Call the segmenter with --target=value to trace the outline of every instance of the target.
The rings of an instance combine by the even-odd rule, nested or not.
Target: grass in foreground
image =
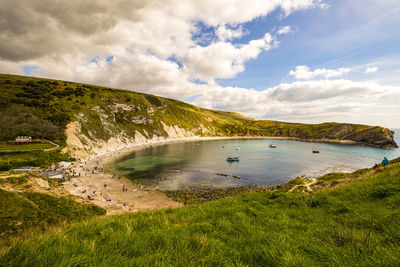
[[[115,266],[128,265],[167,265],[190,266],[202,265],[217,266],[223,265],[284,266],[337,265],[335,266],[377,265],[400,266],[400,170],[400,164],[394,164],[359,180],[340,186],[308,194],[276,192],[255,193],[196,205],[190,205],[183,208],[112,216],[73,225],[57,231],[19,242],[9,249],[5,249],[0,259],[0,265],[16,266],[87,265]]]
[[[71,197],[65,196],[62,197],[50,195],[54,189],[53,184],[57,182],[49,179],[48,183],[50,186],[46,189],[40,188],[33,182],[34,176],[28,174],[21,176],[0,177],[0,234],[1,240],[7,244],[9,238],[21,233],[28,235],[44,231],[48,228],[65,223],[81,221],[96,216],[105,214],[105,210],[96,206],[76,202]]]

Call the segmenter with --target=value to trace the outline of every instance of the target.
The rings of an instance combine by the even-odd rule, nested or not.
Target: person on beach
[[[383,165],[384,166],[388,165],[390,163],[388,159],[385,157],[384,158],[382,162],[381,162]]]
[[[123,193],[125,190],[125,185],[124,183],[122,190],[123,188]]]

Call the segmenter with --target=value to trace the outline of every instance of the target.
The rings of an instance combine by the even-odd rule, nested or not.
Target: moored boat
[[[240,158],[239,160],[239,157],[233,157],[229,156],[228,158],[227,156],[227,161],[230,162],[239,162]]]
[[[272,148],[276,148],[276,145],[274,144],[270,144],[269,147]]]

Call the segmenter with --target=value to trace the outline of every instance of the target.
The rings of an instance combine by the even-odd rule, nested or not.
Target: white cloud
[[[270,118],[286,120],[313,121],[329,119],[362,121],[362,117],[372,117],[382,113],[400,115],[394,108],[381,104],[389,97],[397,96],[400,88],[380,85],[372,82],[367,83],[338,80],[301,81],[283,84],[261,91],[235,87],[222,87],[214,82],[216,78],[230,78],[245,70],[245,63],[276,46],[278,42],[267,32],[263,38],[248,41],[238,46],[229,41],[245,36],[246,31],[241,24],[267,15],[276,10],[280,10],[286,15],[299,10],[316,7],[325,8],[325,4],[319,0],[218,0],[188,1],[176,0],[96,0],[83,2],[78,0],[3,0],[0,6],[0,72],[21,74],[21,66],[26,65],[38,66],[37,72],[44,77],[77,81],[127,89],[180,99],[196,95],[195,104],[205,107],[239,112],[258,118]],[[339,77],[349,72],[349,68],[311,70],[306,66],[299,66],[289,74],[300,79]],[[199,22],[207,27],[215,27],[216,31],[209,36],[204,36],[205,42],[201,44],[194,37],[199,31]],[[290,33],[290,25],[277,30],[276,35]],[[196,84],[192,82],[195,78],[210,82],[207,84]],[[169,60],[170,56],[180,61]],[[106,60],[108,56],[113,56],[112,60]],[[378,116],[383,120],[388,116]]]
[[[237,27],[239,28],[234,29],[228,28],[224,25],[220,25],[215,31],[215,34],[221,42],[222,41],[231,40],[242,37],[242,36],[246,34],[242,26]]]
[[[352,98],[357,99],[376,94],[380,94],[384,92],[384,89],[388,89],[392,90],[394,88],[387,86],[379,86],[378,84],[370,82],[356,82],[348,80],[344,80],[328,80],[306,81],[299,81],[291,83],[283,83],[268,90],[269,96],[280,101],[291,102],[309,102],[319,100],[325,100],[335,98]]]
[[[378,67],[368,67],[367,69],[366,67],[365,73],[368,73],[366,74],[370,73],[374,73],[378,71]]]
[[[262,51],[266,51],[272,48],[274,39],[268,32],[262,39],[253,40],[246,44],[242,45],[234,45],[228,42],[217,42],[205,47],[197,45],[197,46],[188,49],[186,54],[179,57],[192,76],[205,81],[212,82],[217,78],[229,78],[233,77],[238,73],[244,71],[245,68],[244,63],[249,60],[257,57]]]
[[[283,26],[285,27],[281,27],[277,32],[278,35],[286,34],[292,32],[291,27],[292,26]]]
[[[297,79],[300,79],[305,80],[314,78],[320,76],[320,77],[329,78],[337,77],[342,76],[347,73],[350,72],[350,68],[327,69],[324,68],[320,69],[316,69],[312,71],[308,66],[302,65],[298,65],[295,70],[290,70],[289,75],[293,76]]]
[[[140,0],[136,1],[122,0],[109,1],[105,0],[94,0],[89,2],[53,0],[3,0],[0,6],[0,62],[1,70],[20,74],[20,66],[30,64],[37,65],[42,76],[75,80],[87,71],[90,77],[100,77],[95,83],[107,79],[115,81],[115,77],[106,74],[94,75],[100,68],[94,68],[90,62],[93,57],[112,55],[119,59],[115,63],[130,60],[129,53],[120,52],[126,50],[143,56],[154,56],[161,61],[166,61],[170,57],[186,59],[188,64],[178,70],[184,76],[189,79],[201,77],[211,80],[218,77],[231,77],[245,69],[244,64],[247,60],[255,58],[262,50],[266,50],[266,40],[253,40],[241,47],[232,45],[229,41],[247,34],[240,24],[269,14],[275,10],[280,10],[286,14],[299,10],[320,6],[321,0],[250,0],[245,2],[240,0],[206,0],[202,1],[190,0],[185,1],[175,0]],[[199,43],[192,37],[196,32],[198,22],[217,28],[215,34],[220,43],[215,44],[211,38],[204,49],[195,46]],[[197,51],[204,55],[217,53],[218,48],[226,48],[231,51],[221,56],[207,58],[209,65],[224,65],[223,71],[204,71],[204,66],[197,66],[189,63],[199,57],[192,54]],[[135,88],[136,83],[128,84],[122,83],[129,89]],[[244,56],[244,52],[249,52],[249,56]],[[110,85],[118,86],[123,82]],[[128,76],[128,72],[120,76]],[[75,71],[79,68],[80,72]]]
[[[270,119],[305,122],[321,122],[326,121],[328,117],[330,121],[355,122],[380,125],[390,124],[395,116],[400,116],[400,112],[397,105],[384,105],[387,97],[397,95],[400,90],[400,86],[387,86],[374,82],[357,82],[346,80],[320,80],[318,81],[299,81],[291,83],[285,83],[260,91],[234,87],[211,87],[203,88],[202,95],[194,100],[194,104],[214,109],[225,110],[234,110],[246,115],[259,119],[265,118]],[[375,118],[370,121],[369,118]]]

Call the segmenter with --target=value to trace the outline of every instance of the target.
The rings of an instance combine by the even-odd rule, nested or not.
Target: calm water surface
[[[150,148],[128,154],[114,163],[114,168],[118,173],[142,184],[148,188],[157,188],[162,190],[192,188],[213,188],[257,184],[270,185],[284,183],[299,176],[314,177],[331,172],[350,172],[360,168],[369,167],[382,160],[385,155],[390,159],[400,156],[400,149],[382,149],[366,147],[331,144],[302,142],[288,140],[260,139],[234,140],[230,139],[169,144],[160,146],[154,146]],[[227,156],[240,156],[240,162],[230,163],[226,161]],[[399,136],[400,130],[395,130],[396,143],[400,144]],[[271,143],[276,144],[277,148],[268,148]],[[313,154],[311,150],[319,150],[320,154]],[[239,179],[232,176],[239,176]],[[240,146],[240,150],[235,149]]]

